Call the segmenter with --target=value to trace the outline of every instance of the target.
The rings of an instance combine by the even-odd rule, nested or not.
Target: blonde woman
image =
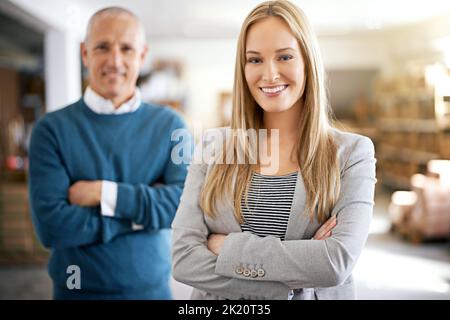
[[[359,135],[341,132],[331,127],[329,120],[324,71],[316,38],[303,12],[289,1],[268,1],[257,6],[244,21],[238,43],[233,96],[233,110],[231,127],[236,133],[251,129],[268,129],[267,142],[270,147],[278,132],[278,149],[269,148],[269,156],[278,164],[275,172],[261,162],[260,152],[255,163],[220,163],[227,151],[237,155],[240,151],[250,158],[250,147],[240,134],[224,140],[222,150],[214,155],[213,160],[190,166],[180,205],[173,223],[173,274],[175,279],[193,287],[192,299],[355,299],[353,278],[351,274],[367,238],[374,203],[375,169],[374,147],[370,139]]]

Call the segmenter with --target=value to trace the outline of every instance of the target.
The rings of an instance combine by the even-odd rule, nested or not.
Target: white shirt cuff
[[[132,222],[132,230],[135,231],[143,230],[144,228],[144,226],[142,225],[134,224],[136,223]]]
[[[114,217],[117,201],[118,186],[117,183],[110,181],[102,181],[101,204],[101,214],[104,216]]]

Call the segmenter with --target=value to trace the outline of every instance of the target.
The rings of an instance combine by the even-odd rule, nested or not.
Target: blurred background
[[[368,242],[354,271],[359,299],[450,299],[450,2],[439,0],[418,1],[414,0],[296,0],[310,19],[318,36],[328,76],[329,94],[332,107],[341,129],[369,136],[376,145],[377,175],[376,204]],[[97,10],[106,6],[117,5],[129,8],[141,18],[146,28],[150,53],[138,82],[145,101],[168,105],[180,112],[190,127],[199,124],[206,128],[226,125],[230,118],[230,99],[233,82],[236,42],[241,23],[246,15],[260,1],[216,0],[129,0],[125,1],[103,0],[0,0],[0,299],[52,299],[52,290],[46,267],[49,253],[37,240],[31,223],[27,192],[27,150],[31,131],[36,120],[46,113],[78,100],[87,84],[87,75],[81,64],[79,49],[89,17]],[[191,288],[172,281],[175,299],[188,299]]]

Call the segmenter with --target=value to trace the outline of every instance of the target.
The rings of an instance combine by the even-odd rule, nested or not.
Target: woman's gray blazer
[[[340,197],[332,212],[337,218],[337,226],[333,229],[332,236],[325,240],[311,240],[319,226],[316,218],[311,222],[305,211],[305,188],[301,174],[298,175],[291,212],[284,241],[274,237],[259,237],[248,232],[243,232],[233,214],[234,210],[230,201],[217,204],[218,215],[215,220],[205,215],[199,207],[199,194],[211,166],[207,164],[191,164],[178,210],[172,225],[173,230],[172,239],[173,277],[178,281],[194,287],[191,299],[287,299],[290,292],[294,293],[293,299],[355,299],[355,289],[351,274],[367,238],[374,205],[375,169],[374,146],[369,138],[333,129],[333,134],[337,145],[341,171],[341,186]],[[218,257],[207,249],[207,238],[210,233],[228,234]]]

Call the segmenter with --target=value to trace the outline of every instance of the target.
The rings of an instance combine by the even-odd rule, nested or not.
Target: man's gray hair
[[[134,13],[127,9],[121,7],[113,6],[111,7],[107,7],[100,10],[94,13],[92,17],[89,20],[84,41],[87,42],[89,38],[92,28],[96,21],[100,18],[106,17],[108,16],[116,18],[120,18],[121,16],[125,16],[130,17],[138,23],[140,31],[140,37],[143,45],[145,45],[146,41],[145,29],[142,23],[138,17]]]

